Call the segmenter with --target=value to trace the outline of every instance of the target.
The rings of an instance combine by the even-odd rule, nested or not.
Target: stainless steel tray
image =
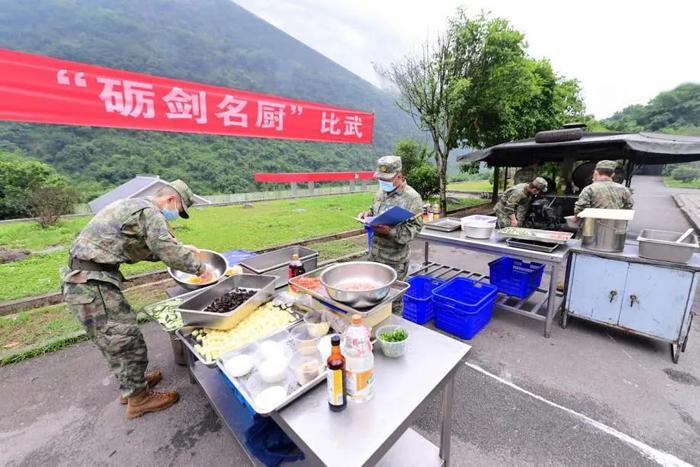
[[[192,337],[191,334],[193,330],[199,328],[194,326],[185,326],[175,331],[175,335],[192,354],[198,361],[208,367],[212,367],[216,365],[216,361],[211,361],[206,359],[194,349],[195,341]],[[288,330],[302,322],[303,318],[301,314],[291,309],[290,308],[289,312],[292,317],[297,319],[285,327],[281,329],[260,337],[258,341],[264,340],[277,333],[283,330]]]
[[[269,275],[278,277],[274,288],[282,287],[288,283],[288,266],[291,261],[294,254],[298,254],[306,271],[316,270],[319,253],[306,247],[298,246],[292,246],[261,254],[243,261],[239,263],[244,271],[261,275]]]
[[[657,260],[678,263],[687,263],[698,249],[699,245],[697,236],[693,233],[681,243],[675,242],[682,234],[682,232],[677,232],[648,229],[643,229],[637,239],[639,243],[639,255],[642,257]]]
[[[425,224],[425,228],[441,231],[449,232],[461,229],[461,224],[460,220],[451,218],[443,218],[436,221]]]
[[[291,284],[300,292],[311,296],[332,310],[346,314],[359,314],[365,317],[379,310],[385,305],[401,298],[409,287],[408,283],[401,281],[397,281],[392,285],[387,297],[380,302],[373,306],[368,308],[354,308],[334,300],[329,297],[324,287],[319,282],[319,288],[314,290],[300,286],[296,280],[303,278],[319,278],[325,267],[307,273],[292,279]],[[332,266],[328,264],[326,267]]]
[[[140,311],[147,315],[150,319],[158,323],[161,327],[161,328],[167,332],[172,332],[176,330],[182,326],[175,327],[171,327],[167,326],[162,322],[157,319],[152,313],[157,306],[164,305],[171,301],[180,300],[180,304],[197,294],[201,292],[201,290],[196,290],[177,296],[173,297],[157,302],[144,306]],[[179,314],[181,313],[176,309],[175,312]]]
[[[268,416],[292,402],[326,379],[327,369],[323,363],[318,376],[306,384],[300,384],[292,368],[288,368],[286,379],[280,383],[272,384],[263,382],[259,377],[255,367],[248,375],[241,377],[232,377],[225,368],[225,363],[228,359],[241,354],[253,355],[257,349],[257,343],[251,343],[241,348],[223,355],[215,363],[225,376],[233,385],[238,392],[255,412],[262,416]],[[284,386],[287,391],[287,397],[279,403],[276,407],[263,409],[256,404],[254,393],[258,393],[265,388],[277,385]],[[264,340],[274,340],[286,344],[290,354],[294,352],[294,345],[288,330],[283,330],[269,336]]]
[[[178,309],[182,316],[184,325],[203,327],[225,330],[231,329],[261,305],[270,300],[274,294],[274,285],[276,280],[275,276],[262,276],[247,274],[240,274],[228,278],[215,285],[200,292],[180,305]],[[202,310],[216,299],[237,288],[255,290],[257,293],[235,309],[226,313],[211,313]]]
[[[562,244],[556,243],[541,242],[534,240],[522,240],[515,238],[507,238],[506,243],[511,247],[544,252],[550,253],[555,251]]]
[[[507,227],[502,229],[497,230],[496,233],[503,238],[514,238],[522,240],[539,241],[537,242],[564,244],[575,234],[570,232],[554,231],[534,229],[515,227]]]

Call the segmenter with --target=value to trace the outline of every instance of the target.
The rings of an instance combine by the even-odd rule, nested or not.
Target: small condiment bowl
[[[330,318],[329,313],[317,310],[313,310],[306,313],[304,317],[304,321],[309,327],[309,332],[316,337],[323,337],[330,331]]]
[[[317,350],[316,352],[308,355],[297,353],[292,357],[289,365],[293,372],[296,379],[301,386],[305,385],[317,378],[324,368],[324,363],[320,354]]]
[[[317,347],[321,337],[314,334],[313,329],[309,324],[300,324],[292,329],[291,332],[292,338],[298,353],[305,355],[311,355],[318,351]]]
[[[389,342],[382,339],[382,334],[388,332],[390,333],[398,329],[406,329],[399,325],[386,325],[378,328],[375,334],[382,350],[385,356],[392,358],[397,358],[405,354],[407,342],[410,337],[407,331],[407,337],[403,341],[397,342]]]

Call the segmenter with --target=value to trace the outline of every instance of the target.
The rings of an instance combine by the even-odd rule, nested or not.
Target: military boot
[[[146,413],[160,411],[168,408],[178,401],[179,397],[178,393],[174,391],[156,392],[147,388],[135,395],[128,397],[127,411],[126,412],[127,418],[132,419],[140,416]]]
[[[148,388],[152,388],[158,384],[162,379],[162,375],[160,370],[154,369],[146,372],[144,376]],[[123,396],[119,396],[119,400],[122,405],[127,405],[127,398]]]

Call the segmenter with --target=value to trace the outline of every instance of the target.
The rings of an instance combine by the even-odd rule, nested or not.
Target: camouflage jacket
[[[82,260],[87,260],[103,264],[135,263],[142,260],[151,261],[161,260],[171,268],[195,274],[203,273],[204,266],[191,250],[175,239],[163,215],[157,207],[148,199],[128,199],[115,202],[98,212],[78,236],[71,246],[70,256]],[[119,287],[121,280],[121,274],[103,271],[86,271],[74,270],[64,267],[61,271],[63,282],[83,283],[89,280],[99,280],[112,283]]]
[[[409,244],[418,234],[421,230],[423,225],[421,217],[423,202],[420,195],[409,185],[405,184],[389,194],[380,189],[376,194],[370,210],[370,216],[377,216],[394,207],[398,206],[416,214],[416,217],[392,228],[387,236],[375,234],[372,243],[371,258],[384,262],[398,264],[406,261],[410,252]]]
[[[574,213],[578,214],[582,211],[587,208],[616,209],[631,209],[634,205],[630,190],[622,185],[611,180],[595,182],[585,187],[581,192],[578,199],[575,204]]]
[[[500,217],[508,217],[517,212],[526,211],[532,200],[532,198],[527,189],[530,183],[522,183],[513,186],[505,191],[500,197],[494,208],[496,215]]]

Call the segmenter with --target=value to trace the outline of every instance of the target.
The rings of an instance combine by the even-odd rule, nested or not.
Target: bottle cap
[[[296,253],[292,255],[292,260],[299,260],[299,254],[296,254]]]
[[[340,336],[336,335],[335,335],[331,337],[331,344],[334,345],[340,345]]]
[[[358,325],[362,324],[362,319],[361,315],[357,314],[354,314],[351,319],[351,323],[354,325]]]

